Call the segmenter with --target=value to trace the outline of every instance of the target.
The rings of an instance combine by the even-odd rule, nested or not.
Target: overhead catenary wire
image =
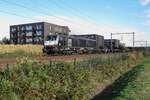
[[[15,16],[20,17],[27,19],[33,20],[36,21],[41,21],[41,20],[29,17],[23,15],[17,14],[13,12],[11,12],[0,10],[0,13],[2,13]]]
[[[62,18],[61,17],[56,16],[50,13],[48,13],[44,11],[37,10],[33,8],[31,8],[22,4],[19,4],[14,2],[11,2],[6,0],[3,0],[2,2],[8,3],[6,4],[15,5],[15,6],[21,7],[28,10],[33,11],[33,12],[37,12],[37,13],[43,14],[45,15],[48,16],[50,15],[60,20],[66,21],[64,22],[73,23],[73,21],[70,21],[70,20]],[[77,23],[76,24],[78,24],[79,26],[84,25],[79,22]],[[49,9],[49,8],[48,8]],[[75,23],[74,23],[75,24]],[[79,24],[80,23],[80,24]]]
[[[3,13],[15,16],[20,17],[27,19],[38,21],[42,21],[41,20],[29,17],[28,17],[24,15],[22,15],[12,12],[5,11],[1,10],[1,13]],[[21,5],[14,5],[17,6],[21,7]],[[30,8],[26,8],[26,6],[25,9],[29,9]],[[10,4],[13,5],[15,4]],[[8,3],[8,2],[7,1],[7,3]],[[23,8],[24,8],[24,7],[23,7]]]
[[[74,7],[70,6],[71,5],[66,2],[67,1],[62,0],[59,0],[60,3],[60,1],[67,6],[64,7],[67,7],[71,10],[77,14],[82,15],[84,15],[84,18],[90,22],[91,23],[95,25],[95,26],[99,26],[99,24],[95,23],[94,19],[83,12],[79,11],[80,10],[73,8]],[[119,29],[121,29],[119,27],[115,27],[113,26],[100,21],[99,23],[103,25],[104,27],[108,27],[112,29],[114,29],[114,28],[118,30]],[[58,0],[56,0],[56,1],[57,1]]]
[[[50,0],[54,2],[53,3],[62,9],[63,9],[67,12],[69,13],[70,10],[71,12],[71,14],[76,16],[77,17],[86,21],[92,25],[90,26],[96,29],[100,30],[100,28],[103,32],[104,31],[106,30],[103,30],[102,29],[102,27],[99,27],[92,19],[91,21],[91,17],[90,19],[87,15],[83,16],[82,17],[83,13],[79,12],[71,7],[68,3],[67,5],[66,2],[61,2],[66,5],[67,6],[61,5],[61,4],[56,1],[58,0]],[[107,27],[107,26],[103,24],[102,26]],[[62,0],[59,1],[60,3],[61,1]]]
[[[26,6],[22,4],[20,4],[13,2],[5,0],[0,0],[0,1],[8,4],[17,6],[28,10],[42,14],[47,15],[47,16],[50,15],[60,20],[65,20],[63,21],[71,22],[69,20],[56,16],[50,13],[45,12],[43,11],[37,10],[33,8]]]
[[[96,23],[95,23],[93,19],[89,16],[83,12],[82,12],[77,9],[72,7],[72,5],[71,7],[69,3],[64,0],[60,0],[58,1],[63,3],[63,5],[67,5],[64,7],[67,7],[71,10],[77,14],[82,15],[84,15],[87,20],[95,25],[100,26]],[[112,29],[120,30],[120,28],[118,27],[107,24],[106,24],[102,22],[98,22],[101,23],[103,26],[108,27]],[[133,48],[134,46],[134,41],[135,37],[133,35]],[[54,0],[56,1],[58,0]],[[123,39],[122,38],[122,40],[123,40]]]
[[[13,15],[14,16],[23,18],[36,21],[41,21],[41,20],[34,18],[28,17],[23,15],[17,14],[13,12],[11,12],[0,10],[0,14],[1,13],[9,15]],[[9,33],[8,30],[7,32],[3,32],[5,33]],[[5,36],[6,36],[6,35],[5,34]]]
[[[51,0],[51,2],[53,2],[54,5],[57,6],[58,8],[61,8],[61,10],[64,9],[64,7],[55,1]],[[44,6],[41,8],[40,9],[43,9],[45,12],[46,10],[50,10],[52,8],[48,6],[42,4],[40,4],[41,6]],[[71,13],[69,12],[70,11],[70,9],[66,9],[65,12],[77,16],[78,18],[83,19],[85,20],[85,18],[82,18],[76,14],[75,14],[72,12]],[[82,26],[85,25],[86,25],[79,21],[73,21],[73,20],[71,20],[73,22],[73,24],[77,24],[78,25],[78,27],[82,25]],[[39,3],[38,2],[34,3],[34,5],[39,5]],[[104,31],[104,30],[101,29],[101,30],[100,30],[100,28],[99,28],[99,31],[101,31],[101,32]],[[95,31],[97,29],[92,26],[89,27],[93,27]],[[26,3],[26,4],[28,4]],[[49,2],[49,1],[48,1]],[[89,22],[90,23],[90,22]],[[87,24],[86,24],[87,25]],[[98,29],[98,28],[97,28]]]
[[[17,6],[21,7],[28,10],[42,14],[46,15],[47,16],[51,15],[52,16],[60,20],[62,20],[69,23],[71,23],[73,22],[69,20],[58,16],[56,16],[49,12],[48,13],[44,11],[42,11],[38,9],[38,10],[31,7],[25,6],[23,3],[21,4],[10,1],[6,0],[2,0],[1,2],[5,2],[5,3]],[[92,22],[94,26],[96,26],[98,30],[100,31],[100,28],[102,33],[104,30],[102,31],[103,30],[99,27],[97,27],[99,25],[96,25],[96,24]],[[81,25],[83,24],[79,24],[77,25]],[[103,24],[103,26],[107,26],[105,25]],[[36,2],[35,1],[35,3],[36,3]],[[45,7],[44,6],[44,8],[45,8]],[[49,9],[49,8],[48,7],[48,9]],[[71,7],[71,9],[72,9],[72,8]],[[76,15],[77,15],[77,14],[76,13]],[[86,20],[86,17],[85,18]],[[88,20],[89,20],[89,19],[88,18]],[[78,23],[79,23],[79,22],[78,21]],[[92,27],[93,27],[93,26],[92,25]]]

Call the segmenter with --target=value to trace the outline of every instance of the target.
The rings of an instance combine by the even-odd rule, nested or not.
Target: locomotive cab
[[[58,44],[58,38],[60,38],[56,35],[48,35],[46,39],[46,41],[44,41],[44,46],[57,46]]]
[[[48,35],[46,38],[45,42],[44,40],[44,45],[43,52],[49,54],[53,53],[57,50],[58,42],[58,38],[60,38],[56,35]]]
[[[63,50],[65,50],[63,49],[67,47],[67,40],[68,40],[66,36],[56,35],[49,35],[46,37],[46,41],[44,41],[44,45],[43,52],[48,54],[52,54],[61,52]]]

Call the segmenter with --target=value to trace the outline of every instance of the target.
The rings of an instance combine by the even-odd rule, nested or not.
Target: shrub
[[[34,99],[67,100],[85,100],[89,99],[93,92],[97,84],[103,83],[104,84],[107,82],[111,82],[117,78],[119,76],[128,70],[134,65],[137,63],[139,57],[138,56],[140,55],[136,55],[136,61],[131,60],[134,59],[127,54],[117,54],[111,55],[113,54],[109,55],[101,56],[94,58],[92,58],[87,60],[75,62],[54,62],[50,61],[48,64],[42,64],[38,62],[24,58],[20,60],[18,60],[17,64],[8,66],[7,68],[0,72],[0,80],[1,78],[0,85],[0,99],[9,99],[9,97],[13,97],[15,99]]]
[[[1,77],[0,86],[0,98],[6,98],[10,95],[15,97],[13,98],[28,99],[48,99],[55,100],[53,99],[61,100],[67,100],[65,99],[72,100],[87,99],[89,95],[88,94],[91,89],[91,82],[89,78],[90,73],[86,69],[82,68],[76,67],[68,63],[58,62],[51,63],[43,65],[33,61],[32,61],[24,59],[20,61],[16,65],[8,67],[8,68],[1,72],[0,79]]]

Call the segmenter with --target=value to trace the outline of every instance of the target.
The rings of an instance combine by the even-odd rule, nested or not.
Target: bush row
[[[42,100],[40,99],[49,100],[86,100],[90,98],[94,90],[95,86],[101,82],[102,83],[106,81],[111,80],[118,75],[124,72],[128,69],[133,65],[135,65],[136,61],[139,59],[139,55],[135,54],[116,54],[114,55],[108,55],[103,57],[99,57],[93,58],[87,60],[76,62],[67,63],[61,62],[51,62],[51,61],[47,64],[41,64],[38,62],[24,58],[18,61],[18,63],[14,65],[7,66],[6,69],[2,70],[0,73],[0,99],[11,99],[15,100],[20,99],[37,99]]]

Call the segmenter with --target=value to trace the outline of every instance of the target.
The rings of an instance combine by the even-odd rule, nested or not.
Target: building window
[[[52,31],[52,26],[50,26],[50,31]]]
[[[38,44],[41,43],[42,43],[43,39],[42,41],[42,37],[35,37],[34,40],[34,42]]]
[[[14,43],[13,39],[9,41],[12,43]]]
[[[27,33],[21,32],[20,35],[21,37],[25,37],[25,34]]]
[[[17,32],[17,36],[20,37],[20,32]]]
[[[64,33],[67,33],[65,29],[62,29],[63,34]]]
[[[26,41],[26,43],[32,43],[32,38],[27,38]]]
[[[36,31],[37,36],[41,36],[42,35],[42,31]]]
[[[12,34],[10,34],[10,37],[13,38],[15,36]]]
[[[20,42],[20,38],[18,38],[17,41]]]
[[[21,35],[25,35],[27,33],[23,32],[22,31]]]
[[[55,27],[55,32],[59,33],[63,33],[63,28],[57,27]]]
[[[42,29],[42,25],[41,24],[37,24],[36,27],[37,31],[38,30]]]
[[[27,31],[26,36],[32,36],[32,32],[28,32]]]
[[[39,37],[37,37],[33,40],[36,42],[39,42],[39,40],[40,42]]]
[[[20,42],[21,44],[25,44],[25,39],[21,39]]]
[[[19,25],[17,28],[17,31],[21,30],[20,29]]]
[[[25,29],[25,27],[23,25],[21,28],[21,31],[24,31]]]
[[[39,29],[42,29],[42,25],[40,23],[39,25]]]
[[[32,30],[32,26],[26,26],[26,30]]]
[[[17,31],[15,30],[17,29],[13,27],[12,29],[11,27],[11,32]]]

